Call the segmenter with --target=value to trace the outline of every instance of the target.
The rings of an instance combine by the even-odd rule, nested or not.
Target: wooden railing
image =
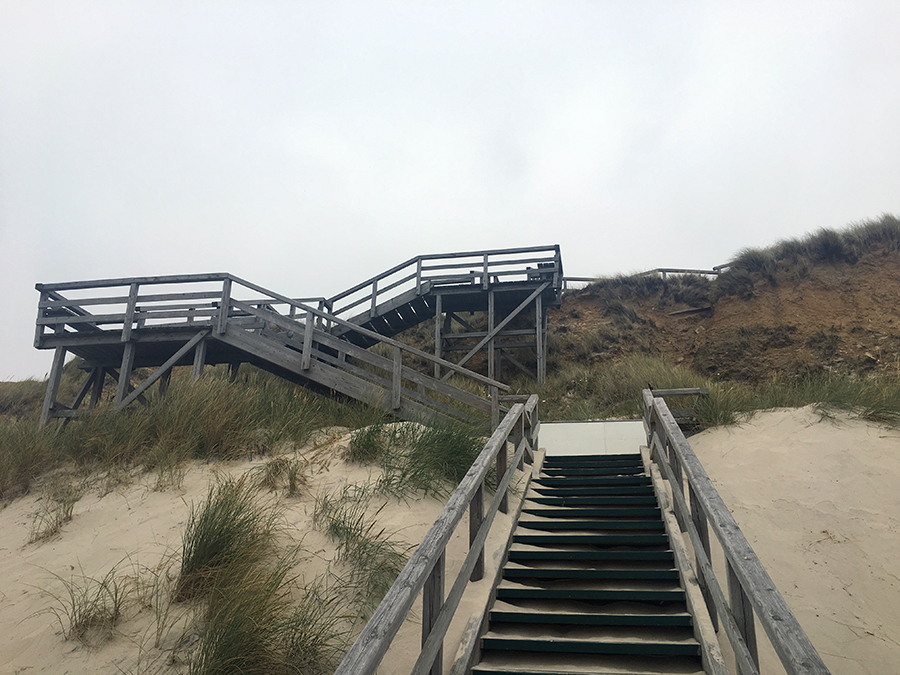
[[[280,331],[280,339],[294,342],[291,346],[300,352],[302,369],[307,371],[315,358],[387,386],[391,393],[391,407],[397,410],[404,395],[422,402],[423,388],[491,414],[496,426],[501,412],[499,391],[510,391],[507,385],[339,318],[322,309],[328,302],[323,298],[297,299],[287,297],[227,273],[128,278],[36,285],[41,296],[36,324],[35,347],[46,348],[67,344],[67,339],[130,343],[133,330],[194,328],[209,331],[213,337],[222,335],[232,328],[262,332]],[[486,387],[490,395],[490,401],[437,380],[404,365],[404,354],[426,361],[429,370],[435,363]],[[340,325],[390,347],[392,358],[382,357],[331,335],[322,329],[326,326]],[[388,373],[382,378],[346,362],[347,355],[356,358],[370,367]],[[98,292],[117,288],[124,289],[117,294],[106,294]],[[428,400],[430,407],[441,408],[439,401]],[[415,385],[416,390],[403,386],[404,380]],[[75,293],[79,297],[65,297],[62,292]],[[320,306],[314,307],[306,302],[316,302]]]
[[[445,254],[432,254],[417,256],[327,299],[326,306],[333,315],[348,319],[367,314],[375,316],[377,307],[382,303],[403,293],[415,290],[419,295],[436,286],[469,284],[486,290],[496,283],[515,281],[551,280],[553,288],[561,289],[563,271],[559,245],[551,246],[488,250]]]
[[[422,591],[422,648],[411,675],[441,675],[443,640],[468,583],[484,577],[484,545],[497,511],[507,512],[508,506],[508,489],[514,470],[523,468],[525,459],[536,449],[539,427],[537,411],[538,397],[532,394],[526,402],[514,405],[494,432],[430,529],[336,670],[334,675],[373,675],[415,602],[417,595]],[[469,551],[449,592],[444,594],[446,545],[468,508],[469,512]],[[496,464],[497,489],[486,511],[483,507],[484,484],[489,468]],[[508,463],[507,443],[511,440],[516,450]]]
[[[755,620],[762,626],[787,675],[826,675],[828,670],[739,528],[735,520],[717,492],[676,422],[664,400],[649,390],[643,390],[644,422],[652,458],[660,467],[671,488],[675,514],[683,531],[688,532],[695,555],[700,586],[715,625],[721,624],[733,650],[739,675],[755,675],[760,673]],[[724,553],[728,595],[728,602],[713,569],[709,533],[711,529]]]

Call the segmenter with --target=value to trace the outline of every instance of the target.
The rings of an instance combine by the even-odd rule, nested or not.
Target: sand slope
[[[824,420],[811,406],[796,410],[779,410],[760,413],[741,426],[706,431],[689,439],[706,470],[766,568],[833,673],[895,675],[900,665],[900,430],[865,423],[842,414]]]
[[[267,458],[246,461],[191,464],[179,489],[154,490],[155,474],[133,475],[111,486],[100,476],[92,476],[74,510],[73,519],[62,527],[61,533],[41,542],[29,543],[34,513],[41,509],[41,491],[16,500],[0,509],[0,675],[43,673],[91,673],[104,674],[186,673],[190,649],[171,651],[199,638],[195,632],[184,635],[182,627],[190,620],[190,608],[176,607],[167,619],[175,626],[163,636],[161,648],[155,647],[159,613],[148,603],[130,603],[111,640],[90,647],[65,638],[51,608],[62,606],[54,598],[66,598],[65,582],[85,577],[100,578],[116,565],[123,579],[140,578],[145,583],[156,574],[177,574],[182,534],[193,504],[203,501],[218,472],[238,476],[262,464]],[[350,435],[338,433],[324,444],[297,452],[316,455],[307,485],[297,497],[281,497],[288,534],[302,548],[301,574],[309,581],[326,568],[335,556],[336,543],[311,525],[315,496],[321,492],[336,493],[349,483],[365,483],[378,475],[378,469],[348,464],[339,458]],[[405,500],[378,496],[370,502],[369,513],[387,534],[411,548],[422,539],[443,507],[443,501],[431,497]],[[510,528],[510,515],[499,514],[486,548],[486,580],[472,585],[449,632],[444,655],[447,665],[453,660],[458,640],[472,614],[481,612],[500,549]],[[387,674],[409,672],[419,651],[421,608],[418,604],[378,671]],[[463,518],[447,549],[448,588],[468,549],[467,519]],[[172,653],[181,654],[181,661],[171,662]]]

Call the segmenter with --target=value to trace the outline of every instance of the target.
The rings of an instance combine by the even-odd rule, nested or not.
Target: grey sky
[[[0,241],[3,320],[0,324],[0,380],[44,375],[51,355],[31,347],[37,298],[34,282],[226,270],[290,296],[330,295],[419,253],[560,243],[567,275],[613,274],[662,266],[706,267],[725,262],[736,250],[900,210],[900,2],[811,2],[485,2],[59,2],[0,0]]]

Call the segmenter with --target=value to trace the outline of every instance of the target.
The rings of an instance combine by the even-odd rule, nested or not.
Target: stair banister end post
[[[227,326],[227,322],[230,311],[231,295],[231,289],[232,281],[229,276],[223,280],[222,292],[216,325],[215,333],[220,334],[225,333]]]

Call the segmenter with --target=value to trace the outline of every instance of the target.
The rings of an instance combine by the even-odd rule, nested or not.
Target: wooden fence
[[[507,512],[508,506],[508,489],[514,470],[523,468],[525,459],[532,458],[537,447],[539,424],[537,411],[538,397],[532,394],[525,403],[516,403],[498,426],[430,529],[336,670],[334,675],[373,675],[413,605],[418,594],[422,590],[422,648],[411,675],[441,675],[443,640],[468,582],[484,578],[484,545],[497,511]],[[455,529],[468,509],[469,513],[469,551],[448,594],[444,593],[445,549]],[[485,512],[483,505],[485,480],[489,469],[496,464],[497,484],[495,494]],[[512,441],[515,451],[509,462],[507,442]]]
[[[430,254],[417,256],[327,299],[324,305],[333,315],[349,319],[366,312],[373,317],[379,304],[406,291],[421,295],[435,286],[446,285],[469,285],[487,290],[494,284],[503,282],[549,280],[556,289],[561,288],[563,275],[560,247],[552,246],[501,249],[443,254]]]
[[[301,370],[309,371],[317,360],[378,384],[390,392],[391,409],[399,409],[403,397],[445,412],[452,412],[439,400],[444,396],[491,414],[496,426],[502,411],[498,394],[510,388],[497,381],[334,316],[322,308],[327,304],[324,298],[292,299],[227,273],[209,274],[127,278],[36,285],[41,295],[36,323],[35,348],[56,348],[50,384],[57,380],[67,350],[75,351],[118,344],[125,344],[116,403],[121,408],[142,395],[143,391],[194,348],[194,370],[197,377],[203,366],[207,339],[218,339],[251,353],[261,350],[273,358],[278,355],[261,340],[251,340],[254,332],[276,337],[300,353]],[[133,339],[143,332],[147,342],[177,335],[181,330],[185,344],[139,387],[130,391],[129,379],[137,342]],[[409,368],[403,355],[425,361],[429,370],[437,363],[443,370],[458,373],[488,389],[490,401]],[[337,324],[388,346],[391,356],[383,357],[337,338],[324,329]],[[49,419],[55,391],[45,400],[44,423]],[[347,356],[357,359],[369,368],[385,374],[380,376],[352,364]],[[321,384],[330,385],[324,372],[319,374]],[[425,390],[438,396],[426,400]]]
[[[761,625],[788,675],[827,675],[828,670],[749,544],[688,443],[664,400],[650,390],[643,390],[644,422],[652,458],[660,467],[671,488],[675,514],[682,530],[688,532],[695,555],[698,578],[714,624],[721,624],[734,653],[739,675],[756,675],[760,672],[755,621]],[[712,567],[709,530],[717,537],[725,558],[728,602]]]

